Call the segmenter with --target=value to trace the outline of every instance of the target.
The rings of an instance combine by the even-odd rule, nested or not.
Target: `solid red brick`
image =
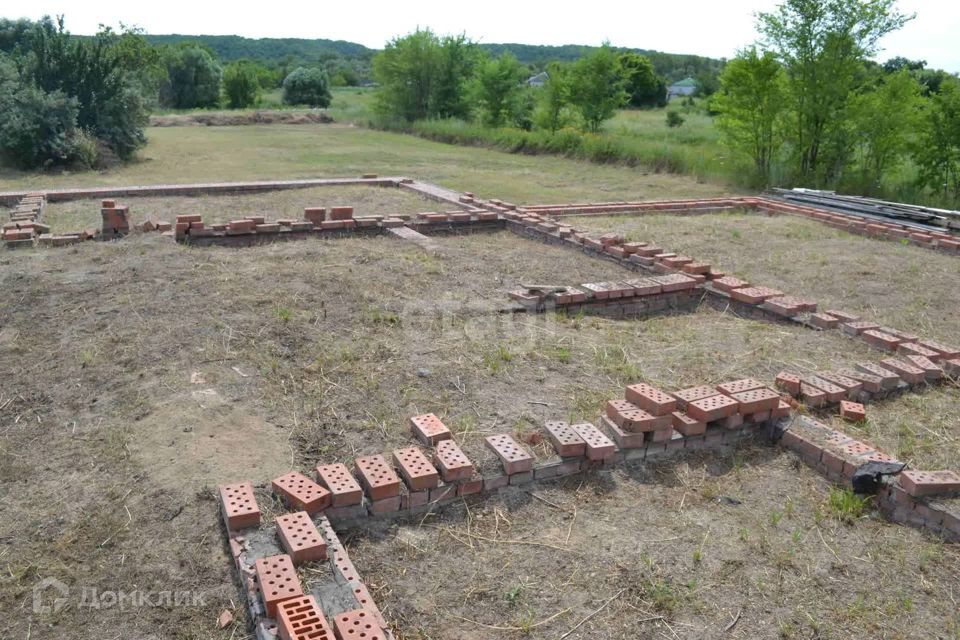
[[[654,416],[643,410],[627,400],[609,400],[606,406],[606,415],[622,429],[629,432],[646,432],[664,428],[672,424],[672,418],[668,416]]]
[[[677,401],[677,405],[680,409],[684,409],[689,402],[700,399],[721,394],[714,387],[703,385],[704,386],[693,387],[673,392],[670,393]]]
[[[505,474],[510,475],[530,471],[533,467],[533,457],[520,446],[513,437],[506,433],[485,437],[485,443],[501,460]]]
[[[101,204],[102,208],[115,208],[116,206],[116,201],[112,199],[102,199]]]
[[[953,377],[960,377],[960,359],[953,359],[947,360],[945,359],[941,361],[941,365],[945,373]]]
[[[667,256],[660,260],[661,263],[673,269],[681,269],[684,265],[693,263],[693,259],[685,256],[676,256]]]
[[[746,287],[732,290],[730,293],[731,297],[735,300],[750,304],[758,305],[771,298],[782,296],[783,292],[773,289],[765,287]]]
[[[884,368],[890,370],[898,375],[909,384],[919,384],[925,381],[926,376],[923,370],[907,362],[893,358],[889,358],[881,361],[880,365]]]
[[[283,546],[295,566],[307,562],[327,560],[327,545],[307,512],[300,511],[281,515],[276,517],[277,532]]]
[[[415,447],[407,447],[393,451],[393,460],[401,475],[409,488],[413,491],[427,490],[437,486],[439,482],[439,475],[437,471],[419,448]]]
[[[256,502],[251,482],[225,485],[219,487],[223,517],[229,530],[238,530],[258,526],[260,522],[261,513]]]
[[[616,452],[616,448],[615,444],[593,425],[588,423],[579,423],[570,426],[570,428],[581,437],[586,444],[586,455],[589,460],[597,461],[606,459],[610,457]]]
[[[686,413],[694,419],[705,423],[728,417],[737,413],[739,408],[739,402],[731,397],[723,395],[718,395],[692,401],[687,404]]]
[[[826,313],[813,313],[809,318],[810,323],[819,328],[827,330],[837,328],[839,324],[839,320],[836,318]]]
[[[628,401],[636,405],[641,409],[655,416],[663,416],[672,413],[677,407],[676,399],[664,392],[650,385],[643,383],[639,383],[626,387],[625,396]]]
[[[767,386],[753,379],[747,378],[723,383],[716,385],[716,389],[720,392],[727,395],[757,389],[763,388]]]
[[[325,220],[326,212],[325,208],[312,207],[304,209],[304,218],[317,226]]]
[[[334,634],[323,615],[313,596],[306,596],[299,598],[294,598],[280,602],[277,606],[277,631],[281,640],[334,640]]]
[[[382,455],[372,455],[355,459],[355,468],[361,484],[365,489],[370,499],[376,501],[398,496],[400,492],[400,479],[386,461]]]
[[[185,215],[176,215],[176,223],[198,223],[202,222],[202,215],[198,214],[189,214]]]
[[[233,220],[228,223],[228,233],[249,233],[254,231],[255,227],[254,221],[246,219],[241,220]]]
[[[775,381],[776,387],[786,392],[795,397],[799,395],[800,391],[801,380],[799,376],[790,372],[782,371],[776,376]]]
[[[260,558],[255,561],[255,571],[261,595],[268,617],[275,618],[277,613],[277,606],[280,602],[304,596],[302,588],[291,558],[285,554]]]
[[[840,405],[840,414],[843,419],[853,422],[860,422],[866,419],[865,407],[859,403],[848,401],[842,401]]]
[[[545,428],[547,435],[558,455],[562,457],[581,457],[585,455],[586,451],[586,443],[580,435],[568,423],[561,421],[549,421],[545,423]]]
[[[437,443],[434,454],[434,462],[444,482],[451,482],[467,480],[475,474],[475,467],[452,438]]]
[[[357,505],[362,502],[363,490],[344,464],[340,463],[316,466],[316,471],[321,484],[331,492],[331,506],[338,507]]]
[[[680,411],[672,412],[673,423],[672,423],[673,429],[685,436],[695,436],[704,434],[706,430],[706,422],[695,420],[685,413]]]
[[[335,632],[338,640],[386,640],[386,635],[382,627],[371,612],[364,608],[334,615]]]
[[[681,269],[685,274],[706,275],[710,273],[711,267],[710,263],[694,262],[690,262],[682,265]]]
[[[750,286],[749,282],[730,276],[726,276],[713,280],[711,283],[713,287],[721,291],[730,292],[735,289],[746,288]]]
[[[303,474],[294,471],[274,479],[272,485],[274,492],[282,496],[291,508],[300,509],[312,514],[321,511],[331,505],[331,492],[313,481]]]
[[[244,219],[253,222],[254,226],[259,225],[265,224],[266,220],[264,216],[246,216]]]
[[[763,412],[767,412],[777,408],[780,400],[780,395],[776,392],[767,388],[760,388],[731,394],[731,397],[740,403],[738,412],[743,415],[748,415]]]
[[[349,220],[353,218],[354,211],[353,207],[345,206],[336,206],[329,209],[329,220],[338,221],[342,221]]]
[[[919,496],[938,495],[960,491],[960,475],[950,470],[930,471],[906,470],[899,475],[899,483],[908,494],[915,497]]]

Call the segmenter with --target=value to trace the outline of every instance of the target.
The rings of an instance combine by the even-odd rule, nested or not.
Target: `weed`
[[[777,526],[783,517],[783,513],[778,511],[772,511],[770,515],[770,522],[773,527]]]
[[[286,323],[290,321],[292,317],[292,312],[289,308],[283,307],[278,306],[276,310],[276,316],[281,322]]]
[[[506,592],[505,597],[510,606],[516,606],[518,603],[523,589],[523,585],[516,585]]]
[[[488,350],[483,353],[482,358],[485,367],[489,370],[491,374],[495,374],[501,369],[502,365],[512,361],[513,356],[509,349],[504,344],[498,344],[495,348]]]
[[[828,499],[828,505],[831,512],[840,520],[844,522],[852,522],[862,516],[867,509],[872,499],[872,496],[859,496],[850,489],[843,489],[832,487]]]
[[[648,581],[646,588],[646,594],[653,602],[654,607],[658,610],[666,612],[673,612],[678,604],[678,598],[669,583],[659,578],[655,581]]]

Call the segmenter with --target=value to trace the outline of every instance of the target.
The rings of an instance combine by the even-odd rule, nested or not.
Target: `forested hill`
[[[268,63],[289,58],[306,61],[320,61],[335,57],[359,59],[368,59],[377,51],[360,44],[339,40],[283,38],[262,38],[256,39],[237,36],[187,35],[146,35],[150,43],[168,45],[184,41],[199,42],[207,46],[222,60],[227,62],[244,58]],[[583,54],[596,48],[579,45],[562,45],[558,46],[511,43],[496,44],[492,43],[478,45],[495,56],[509,51],[522,63],[534,67],[541,68],[551,61],[569,62],[577,59]],[[650,58],[657,70],[669,80],[677,80],[689,76],[695,76],[706,71],[716,71],[723,65],[720,60],[700,56],[668,53],[639,49],[629,49]]]

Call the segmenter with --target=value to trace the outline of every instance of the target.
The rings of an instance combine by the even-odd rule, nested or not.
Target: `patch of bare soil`
[[[436,638],[478,639],[523,637],[595,639],[662,638],[749,638],[954,637],[960,630],[960,619],[955,600],[960,558],[956,548],[887,522],[870,511],[851,518],[830,508],[830,485],[786,454],[759,444],[728,453],[706,453],[671,462],[523,488],[509,488],[485,502],[459,503],[429,517],[346,533],[351,556],[401,640]]]
[[[299,111],[275,110],[259,110],[252,112],[211,112],[159,115],[150,116],[149,126],[156,127],[191,126],[232,126],[266,124],[291,124],[295,125],[310,124],[328,124],[334,122],[333,118],[323,110]]]

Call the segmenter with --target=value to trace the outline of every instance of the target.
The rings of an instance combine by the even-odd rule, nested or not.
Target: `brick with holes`
[[[840,327],[841,332],[849,336],[858,336],[869,330],[874,330],[879,329],[879,325],[875,323],[867,321],[857,321],[855,322],[849,322],[841,324]]]
[[[715,388],[722,393],[728,395],[750,390],[763,388],[767,386],[753,379],[747,378],[718,384]]]
[[[331,507],[346,507],[361,504],[363,496],[363,490],[344,464],[340,463],[316,466],[316,470],[320,483],[331,492]]]
[[[331,492],[313,481],[305,475],[294,471],[274,479],[271,484],[274,492],[284,499],[291,508],[304,510],[311,514],[319,512],[331,505]]]
[[[410,418],[412,434],[426,445],[436,445],[440,440],[450,439],[452,436],[449,430],[436,415],[431,413],[415,416]]]
[[[895,373],[907,383],[913,385],[922,384],[926,378],[925,372],[921,369],[908,362],[892,358],[881,360],[880,364],[883,368],[887,369]]]
[[[938,342],[930,340],[920,340],[917,344],[941,354],[942,358],[950,360],[960,358],[960,349],[942,344]]]
[[[359,609],[343,613],[339,613],[334,616],[334,626],[338,640],[386,640],[386,635],[383,628],[372,613],[366,609]]]
[[[567,422],[559,421],[549,421],[545,423],[545,428],[548,438],[559,456],[564,457],[583,457],[586,452],[586,443],[576,430],[571,427]]]
[[[848,401],[842,401],[840,404],[840,414],[843,419],[852,422],[860,422],[866,419],[865,407],[859,403]]]
[[[827,395],[821,390],[816,387],[810,385],[805,382],[801,382],[800,399],[807,405],[813,407],[821,407],[827,405]]]
[[[633,295],[638,297],[643,296],[656,295],[662,293],[662,284],[647,278],[636,278],[627,280],[623,282],[633,288]]]
[[[532,470],[534,460],[532,456],[518,444],[513,437],[506,433],[485,437],[485,444],[500,458],[505,474],[510,475],[528,472]]]
[[[255,562],[255,571],[257,582],[268,617],[275,618],[278,604],[284,601],[304,596],[301,584],[292,560],[287,554],[258,558]]]
[[[771,412],[771,418],[775,420],[786,417],[790,416],[791,407],[788,403],[781,399],[778,404],[777,408]]]
[[[650,385],[643,383],[639,383],[626,387],[625,396],[628,401],[636,405],[641,409],[655,416],[664,416],[673,412],[677,407],[677,400],[668,394]]]
[[[949,360],[945,359],[941,361],[941,367],[946,374],[953,377],[960,377],[960,359],[951,359]]]
[[[764,387],[762,388],[732,393],[731,397],[739,402],[738,412],[742,415],[748,415],[771,411],[777,408],[780,400],[780,395],[771,389]]]
[[[668,416],[654,416],[626,400],[609,400],[606,406],[606,415],[622,429],[629,432],[646,432],[664,428],[672,424],[672,417]]]
[[[735,289],[746,288],[750,286],[749,282],[730,276],[726,276],[714,280],[710,283],[716,289],[729,293]]]
[[[382,455],[373,455],[358,458],[354,461],[358,478],[372,501],[378,501],[398,497],[400,493],[400,479]]]
[[[847,323],[856,322],[861,320],[861,316],[838,310],[826,310],[825,313],[835,318],[842,323]]]
[[[840,321],[836,318],[826,313],[812,313],[808,319],[808,321],[814,326],[826,330],[834,329],[838,327]]]
[[[863,387],[862,382],[836,372],[823,372],[818,374],[818,377],[839,387],[844,389],[848,397],[856,397]]]
[[[410,490],[415,491],[429,490],[439,485],[439,474],[421,450],[416,447],[407,447],[393,451],[393,461]]]
[[[780,296],[767,299],[764,304],[767,309],[781,316],[792,318],[810,310],[811,306],[815,309],[817,304],[809,301],[791,296]]]
[[[897,387],[900,381],[900,375],[875,363],[857,363],[855,366],[856,370],[879,378],[881,389],[886,390],[892,389]]]
[[[713,396],[720,395],[720,392],[711,386],[703,385],[704,386],[693,387],[673,392],[670,393],[677,400],[677,407],[682,410],[685,409],[686,405],[691,401]]]
[[[281,640],[334,640],[334,634],[323,615],[313,596],[304,596],[283,601],[277,604],[277,631]]]
[[[687,403],[686,412],[693,419],[707,423],[737,414],[739,407],[739,401],[723,394],[696,400]]]
[[[693,289],[697,286],[697,280],[689,276],[677,273],[668,275],[656,276],[651,277],[650,279],[662,286],[662,292],[667,293]]]
[[[930,471],[906,470],[899,475],[899,483],[908,494],[916,497],[960,492],[960,474],[950,470]]]
[[[870,393],[879,393],[882,389],[881,382],[881,378],[871,374],[860,371],[856,371],[852,369],[839,369],[834,374],[854,380],[860,384],[863,391]]]
[[[800,390],[801,380],[799,376],[793,373],[785,371],[781,371],[775,378],[775,386],[780,389],[793,396],[799,396]]]
[[[223,516],[228,529],[234,531],[259,526],[261,513],[255,499],[252,483],[246,482],[219,486],[219,490]]]
[[[903,360],[922,370],[927,380],[932,381],[942,378],[943,374],[943,369],[938,365],[925,356],[917,355],[904,355]]]
[[[810,386],[817,388],[825,394],[827,403],[838,403],[845,397],[846,393],[845,389],[816,376],[803,377],[803,382]]]
[[[704,434],[706,430],[706,423],[703,421],[696,420],[680,410],[672,413],[673,423],[673,429],[684,436],[696,436]]]
[[[925,357],[933,362],[937,362],[943,357],[940,353],[916,343],[911,343],[901,343],[898,347],[898,353],[906,355],[917,355]]]
[[[731,297],[735,300],[749,304],[758,305],[769,299],[782,296],[783,292],[771,288],[763,287],[746,287],[732,290],[730,293]]]
[[[437,443],[434,453],[434,462],[444,482],[466,481],[473,477],[475,472],[474,466],[453,439],[447,439]]]
[[[863,332],[860,336],[871,346],[886,351],[895,352],[898,346],[903,341],[899,338],[875,329],[871,329]]]
[[[316,561],[327,560],[327,546],[307,512],[301,511],[278,515],[276,519],[277,532],[283,546],[295,565]]]
[[[579,423],[569,426],[586,443],[586,455],[589,460],[594,461],[606,460],[613,456],[616,452],[616,446],[611,440],[592,424],[586,423]]]
[[[620,449],[632,449],[643,448],[645,445],[645,436],[647,432],[630,432],[626,431],[620,427],[612,420],[605,416],[600,416],[600,425],[604,427],[609,435]]]

